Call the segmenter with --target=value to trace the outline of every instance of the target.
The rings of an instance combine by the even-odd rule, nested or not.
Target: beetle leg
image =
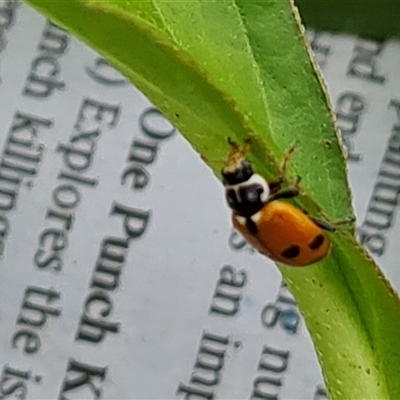
[[[291,147],[285,154],[281,162],[280,167],[281,173],[283,177],[286,177],[287,171],[288,166],[292,158],[293,154],[295,150],[298,145],[298,143],[297,143]]]
[[[317,225],[317,226],[326,231],[330,232],[334,232],[338,229],[337,228],[335,225],[331,224],[324,220],[312,217],[309,218]]]
[[[270,194],[269,198],[268,198],[267,202],[269,202],[280,199],[287,199],[295,197],[299,195],[300,194],[300,190],[296,187],[292,187],[290,188],[283,189],[275,193]]]
[[[279,192],[284,182],[284,178],[282,176],[272,181],[269,181],[268,184],[270,191],[271,194],[275,194],[275,193]]]
[[[355,221],[355,217],[353,217],[349,219],[339,221],[332,223],[330,223],[324,220],[318,218],[310,217],[311,220],[319,227],[324,230],[330,232],[336,232],[339,226],[351,223]],[[309,215],[307,211],[302,210],[305,214]]]
[[[279,168],[281,172],[281,173],[280,177],[272,181],[268,182],[268,184],[270,188],[271,193],[274,195],[281,191],[281,188],[286,178],[288,166],[292,158],[293,154],[295,150],[298,145],[298,143],[297,143],[289,149],[285,154],[280,164]],[[297,177],[296,181],[294,182],[292,186],[296,188],[297,188],[300,181],[300,177]],[[284,198],[289,198],[287,197],[281,197]],[[294,196],[290,196],[288,197],[292,197]]]
[[[267,201],[268,202],[279,199],[287,199],[295,197],[299,195],[300,191],[299,184],[301,180],[301,176],[297,176],[296,180],[293,183],[290,187],[280,190],[280,186],[276,191],[271,191],[271,193]]]

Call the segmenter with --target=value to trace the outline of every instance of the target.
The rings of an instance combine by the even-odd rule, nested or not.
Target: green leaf
[[[314,215],[337,221],[352,217],[351,201],[346,179],[345,163],[325,91],[308,50],[291,3],[285,0],[251,1],[240,0],[208,1],[91,1],[87,0],[53,1],[27,1],[87,42],[105,56],[151,99],[179,129],[218,176],[228,153],[227,137],[242,143],[247,137],[252,139],[251,158],[257,170],[269,178],[277,176],[280,159],[290,147],[299,142],[289,171],[292,178],[298,174],[302,177],[302,195],[296,203]],[[314,341],[332,399],[369,399],[400,398],[400,383],[397,376],[400,366],[400,302],[373,262],[355,241],[350,230],[343,229],[331,236],[333,248],[327,259],[313,266],[299,269],[279,266],[299,305]]]

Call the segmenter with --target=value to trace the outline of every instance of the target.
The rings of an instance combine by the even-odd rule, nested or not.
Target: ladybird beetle
[[[287,152],[282,162],[281,169],[282,173],[281,177],[271,182],[267,182],[261,175],[255,174],[249,161],[245,159],[245,149],[241,150],[236,143],[230,141],[231,151],[225,166],[222,170],[223,183],[225,187],[227,203],[232,210],[232,221],[234,226],[254,248],[271,259],[290,266],[306,266],[314,263],[326,257],[330,248],[330,240],[324,231],[335,231],[335,227],[331,226],[327,222],[312,218],[295,206],[280,200],[292,198],[300,194],[299,185],[300,177],[288,188],[282,188],[288,162],[294,150],[294,146]]]

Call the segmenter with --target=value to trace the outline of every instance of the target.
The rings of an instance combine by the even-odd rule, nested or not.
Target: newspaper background
[[[2,156],[0,166],[0,235],[3,241],[0,286],[0,399],[55,399],[101,398],[108,399],[236,398],[325,399],[320,370],[302,320],[273,263],[251,250],[232,229],[222,187],[188,144],[151,105],[146,98],[106,64],[95,52],[59,30],[31,9],[9,0],[0,4],[0,95]],[[389,185],[381,173],[389,156],[394,174],[397,160],[396,148],[400,95],[400,45],[399,41],[375,42],[342,35],[309,32],[309,39],[328,86],[349,155],[349,172],[357,218],[366,242],[396,288],[400,285],[396,239],[400,233],[396,218],[398,183]],[[120,238],[117,252],[105,256],[118,273],[116,288],[101,291],[91,286],[107,239]],[[211,310],[226,306],[218,295],[220,278],[234,275],[239,284],[230,294],[238,298],[232,317]],[[66,160],[78,136],[87,152],[79,161],[91,164],[73,179]],[[83,330],[84,314],[104,324]],[[3,166],[12,158],[25,171],[18,174]],[[127,244],[128,227],[122,221],[131,216],[131,234],[139,234]],[[210,343],[224,358],[211,357],[205,353]],[[52,246],[58,246],[57,258],[45,265]],[[16,137],[32,146],[17,145],[10,140]],[[199,367],[201,362],[215,366],[207,371]],[[131,188],[135,176],[143,188]],[[22,130],[21,123],[29,120],[31,129]],[[94,338],[100,332],[103,336],[96,344]],[[62,210],[56,204],[71,204]],[[373,214],[378,207],[386,213]],[[208,379],[208,386],[198,383]],[[53,215],[61,210],[63,217]]]

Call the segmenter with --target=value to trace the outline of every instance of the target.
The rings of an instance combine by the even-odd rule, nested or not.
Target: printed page
[[[0,150],[0,399],[314,399],[327,399],[322,376],[303,320],[274,263],[257,253],[233,230],[222,185],[185,140],[149,101],[98,55],[29,8],[10,0],[0,2]],[[400,284],[396,239],[400,234],[396,216],[400,177],[400,74],[400,42],[377,42],[348,36],[309,32],[309,39],[327,83],[348,154],[348,164],[358,222],[358,236],[397,288]]]

